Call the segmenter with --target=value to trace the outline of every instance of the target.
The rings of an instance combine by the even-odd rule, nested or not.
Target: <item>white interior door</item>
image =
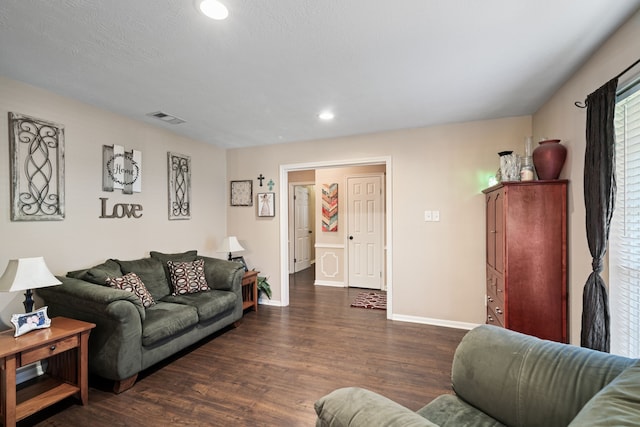
[[[311,234],[309,208],[309,189],[305,186],[294,186],[294,231],[294,273],[310,267],[311,241]]]
[[[382,175],[362,177],[351,177],[347,179],[348,217],[348,286],[375,289],[382,289],[382,266],[384,213],[383,208]]]

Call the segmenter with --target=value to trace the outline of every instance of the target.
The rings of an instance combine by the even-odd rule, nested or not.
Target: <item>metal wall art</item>
[[[135,150],[125,151],[123,146],[117,145],[108,146],[104,144],[103,149],[103,191],[113,191],[116,189],[121,189],[123,194],[132,194],[135,192],[141,192],[142,178],[142,155],[140,151]]]
[[[187,219],[191,219],[191,186],[190,182],[191,174],[190,157],[180,154],[168,152],[168,181],[169,215],[169,220]]]
[[[10,167],[12,180],[11,193],[11,221],[63,220],[65,216],[64,199],[64,125],[54,123],[20,114],[9,112],[10,152]]]

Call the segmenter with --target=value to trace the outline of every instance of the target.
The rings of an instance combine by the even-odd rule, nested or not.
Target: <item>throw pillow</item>
[[[129,273],[120,277],[108,277],[106,280],[107,285],[111,287],[127,291],[132,292],[139,298],[145,308],[147,308],[155,304],[155,301],[140,278],[134,273]]]
[[[189,262],[193,261],[197,259],[197,250],[192,250],[181,253],[164,253],[156,251],[150,251],[150,257],[157,259],[161,261],[163,266],[163,270],[168,283],[170,283],[171,279],[170,272],[167,265],[167,261],[180,262]]]
[[[144,283],[147,288],[155,300],[159,300],[165,296],[170,295],[171,289],[163,268],[162,263],[159,259],[149,257],[135,260],[128,261],[116,260],[120,266],[123,274],[136,273]]]
[[[173,287],[173,291],[172,295],[181,295],[210,290],[205,277],[204,270],[204,260],[200,259],[192,262],[181,262],[167,261],[167,265],[169,269],[171,278],[171,283]]]

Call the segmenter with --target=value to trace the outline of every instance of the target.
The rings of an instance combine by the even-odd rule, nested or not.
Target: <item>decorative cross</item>
[[[260,182],[260,187],[264,186],[263,185],[263,181],[265,178],[261,173],[257,178]]]
[[[269,191],[272,191],[273,187],[275,184],[271,178],[267,184],[269,187]]]

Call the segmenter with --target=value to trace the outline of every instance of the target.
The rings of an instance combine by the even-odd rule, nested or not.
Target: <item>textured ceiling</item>
[[[231,11],[227,21],[212,21],[199,13],[193,0],[0,0],[0,74],[221,147],[239,147],[324,138],[534,113],[616,28],[640,6],[640,0],[479,0],[222,0]],[[160,110],[186,120],[184,124],[168,125],[145,115]],[[316,115],[325,108],[333,108],[337,118],[330,123],[319,122]]]

